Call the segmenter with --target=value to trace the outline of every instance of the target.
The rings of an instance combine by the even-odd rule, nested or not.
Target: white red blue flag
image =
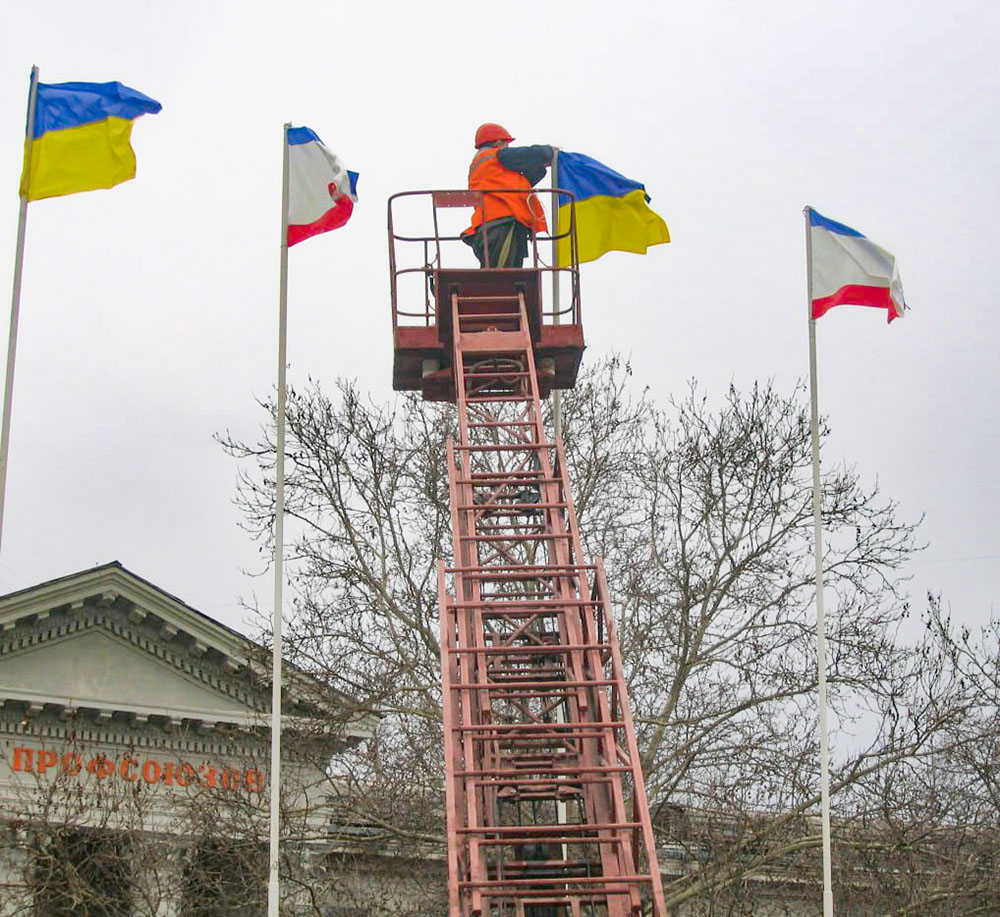
[[[341,160],[324,145],[316,133],[307,127],[288,128],[289,188],[287,245],[291,246],[307,238],[341,227],[350,219],[357,197],[358,174],[347,170]]]
[[[858,305],[886,309],[889,323],[904,314],[905,304],[902,286],[894,256],[853,228],[832,220],[808,207],[811,250],[812,318],[819,318],[831,308],[840,305]]]

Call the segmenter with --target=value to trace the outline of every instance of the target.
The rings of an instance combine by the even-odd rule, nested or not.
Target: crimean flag
[[[112,187],[136,176],[136,158],[130,142],[133,120],[144,114],[155,114],[161,110],[161,103],[119,82],[98,83],[68,82],[59,84],[38,83],[34,116],[27,140],[19,193],[29,201]]]
[[[583,154],[560,151],[558,155],[558,172],[556,179],[560,188],[573,193],[576,199],[576,220],[579,263],[593,261],[609,251],[621,251],[644,254],[649,246],[670,242],[670,235],[665,221],[648,206],[649,198],[642,183],[629,179],[594,159]],[[571,263],[571,240],[567,237],[557,240],[557,264],[564,267]],[[571,205],[569,201],[560,201],[557,224],[560,235],[569,230]]]
[[[287,130],[289,182],[287,245],[291,246],[312,236],[339,228],[350,219],[357,197],[358,174],[347,170],[340,159],[325,146],[315,132],[305,126]]]
[[[837,305],[857,305],[886,309],[888,323],[902,316],[906,307],[901,281],[894,256],[856,230],[824,216],[808,207],[811,259],[812,316],[815,320]]]

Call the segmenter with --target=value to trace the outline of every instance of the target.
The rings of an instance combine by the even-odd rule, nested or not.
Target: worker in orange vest
[[[531,190],[544,176],[554,156],[553,147],[546,145],[513,147],[509,144],[515,139],[500,124],[484,123],[477,129],[475,137],[476,154],[469,168],[469,190],[490,191],[510,188],[512,193],[485,193],[482,207],[476,207],[471,226],[462,233],[463,241],[472,247],[482,267],[521,267],[528,252],[528,241],[532,233],[547,232],[546,219],[538,198]],[[483,245],[483,226],[485,222],[486,252]]]

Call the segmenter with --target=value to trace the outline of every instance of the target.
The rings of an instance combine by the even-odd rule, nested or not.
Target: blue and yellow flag
[[[644,254],[649,246],[670,241],[669,231],[663,219],[648,207],[648,197],[643,184],[629,179],[590,157],[583,154],[559,151],[557,185],[576,196],[576,220],[579,263],[592,261],[609,251],[622,251]],[[568,236],[557,241],[557,262],[560,267],[571,264],[571,241]],[[567,232],[570,224],[570,201],[559,206],[557,226],[560,234]]]
[[[21,175],[20,194],[29,201],[110,187],[136,177],[136,160],[130,141],[133,120],[143,114],[160,112],[160,103],[118,82],[100,83],[70,82],[58,84],[38,84],[34,117],[26,142],[24,167]]]

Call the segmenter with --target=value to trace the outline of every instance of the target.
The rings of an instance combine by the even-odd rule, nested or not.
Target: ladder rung
[[[568,836],[556,834],[543,836],[545,841],[555,844],[572,844],[576,845],[589,844],[599,844],[620,845],[628,839],[625,834],[617,835],[607,835],[599,838],[593,837]],[[477,841],[481,846],[511,846],[523,842],[519,839],[484,838]],[[555,825],[551,828],[567,827],[564,825]],[[539,840],[536,836],[530,840]]]
[[[515,522],[514,519],[524,516],[537,516],[537,513],[522,512],[518,514],[489,512],[483,514],[476,524],[476,531],[478,535],[488,538],[490,541],[507,539],[511,536],[523,533],[534,534],[540,536],[539,524],[537,520],[521,522]],[[502,523],[503,518],[508,521]]]
[[[546,832],[558,832],[579,839],[578,833],[617,830],[628,830],[642,827],[641,822],[621,821],[603,823],[599,822],[562,824],[549,826],[539,825],[509,826],[464,826],[457,829],[460,834],[495,834],[499,837],[505,835],[522,836],[536,838],[544,836]],[[605,842],[615,840],[614,837],[593,837],[586,840]]]
[[[505,646],[447,647],[448,654],[461,655],[477,655],[475,654],[512,656],[519,655],[563,655],[576,651],[599,650],[607,650],[610,645],[606,643],[587,643],[583,644],[554,644],[542,646],[537,645],[512,647]]]
[[[486,566],[452,567],[446,568],[445,572],[450,574],[459,573],[475,573],[480,572],[499,575],[519,574],[514,579],[539,578],[553,573],[562,574],[577,572],[590,572],[596,570],[596,565],[590,564],[567,565],[509,566]]]
[[[471,478],[455,478],[455,484],[489,485],[495,483],[503,484],[508,483],[562,483],[562,477],[545,477],[542,471],[535,469],[527,469],[523,470],[513,470],[506,472],[473,472]]]
[[[502,422],[498,421],[480,422],[471,422],[466,426],[473,428],[504,429],[518,427],[529,427],[535,425],[535,421],[518,421]]]
[[[600,889],[602,894],[611,892],[612,888],[622,885],[622,893],[628,890],[628,886],[650,881],[650,874],[621,874],[613,876],[535,877],[525,879],[471,880],[458,882],[460,887],[498,890],[507,887],[518,889],[520,894],[526,893],[530,894],[534,887],[544,885],[561,886],[576,884],[602,884],[608,887]],[[562,893],[567,896],[575,894],[574,890],[568,888]]]
[[[548,449],[554,448],[554,444],[545,442],[530,443],[506,445],[468,445],[460,444],[455,446],[457,451],[471,452],[522,451],[526,452],[535,450]]]
[[[547,738],[550,733],[554,741],[562,741],[567,738],[578,737],[584,733],[588,736],[598,736],[603,732],[613,729],[621,729],[625,725],[624,721],[596,721],[594,722],[560,723],[522,723],[460,724],[447,727],[454,731],[462,732],[497,733],[528,733],[531,739]]]
[[[481,682],[470,684],[457,683],[450,686],[450,690],[484,692],[492,700],[505,700],[515,698],[521,699],[526,698],[551,699],[559,698],[568,699],[575,697],[579,689],[588,690],[614,686],[616,682],[607,679],[599,681],[564,681],[554,679],[549,681],[521,682],[511,682],[505,691],[503,683]]]
[[[488,511],[495,514],[508,510],[567,508],[569,504],[562,500],[561,502],[507,503],[486,503],[458,504],[456,508],[460,511],[479,510]]]
[[[517,541],[534,541],[538,542],[547,541],[569,540],[573,537],[569,533],[563,534],[539,533],[530,535],[497,533],[489,535],[460,535],[459,540],[465,542],[491,542],[502,541],[506,542]]]
[[[481,690],[491,692],[513,691],[523,689],[540,692],[539,696],[554,694],[567,694],[579,688],[597,688],[614,686],[618,683],[612,679],[578,680],[565,680],[561,679],[543,680],[528,680],[520,681],[486,682],[452,683],[449,689],[463,691]]]
[[[502,777],[515,777],[544,772],[546,776],[562,776],[596,774],[610,774],[631,772],[634,768],[623,765],[552,765],[540,764],[537,769],[527,769],[465,770],[456,771],[456,776],[471,777],[487,777],[491,776]]]
[[[574,607],[583,606],[597,607],[604,604],[598,600],[570,597],[532,600],[514,599],[508,602],[498,597],[489,599],[470,601],[454,599],[451,605],[457,609],[471,609],[476,608],[487,609],[500,608],[506,604],[516,604],[519,608],[528,609],[552,609],[556,610],[570,606]]]

